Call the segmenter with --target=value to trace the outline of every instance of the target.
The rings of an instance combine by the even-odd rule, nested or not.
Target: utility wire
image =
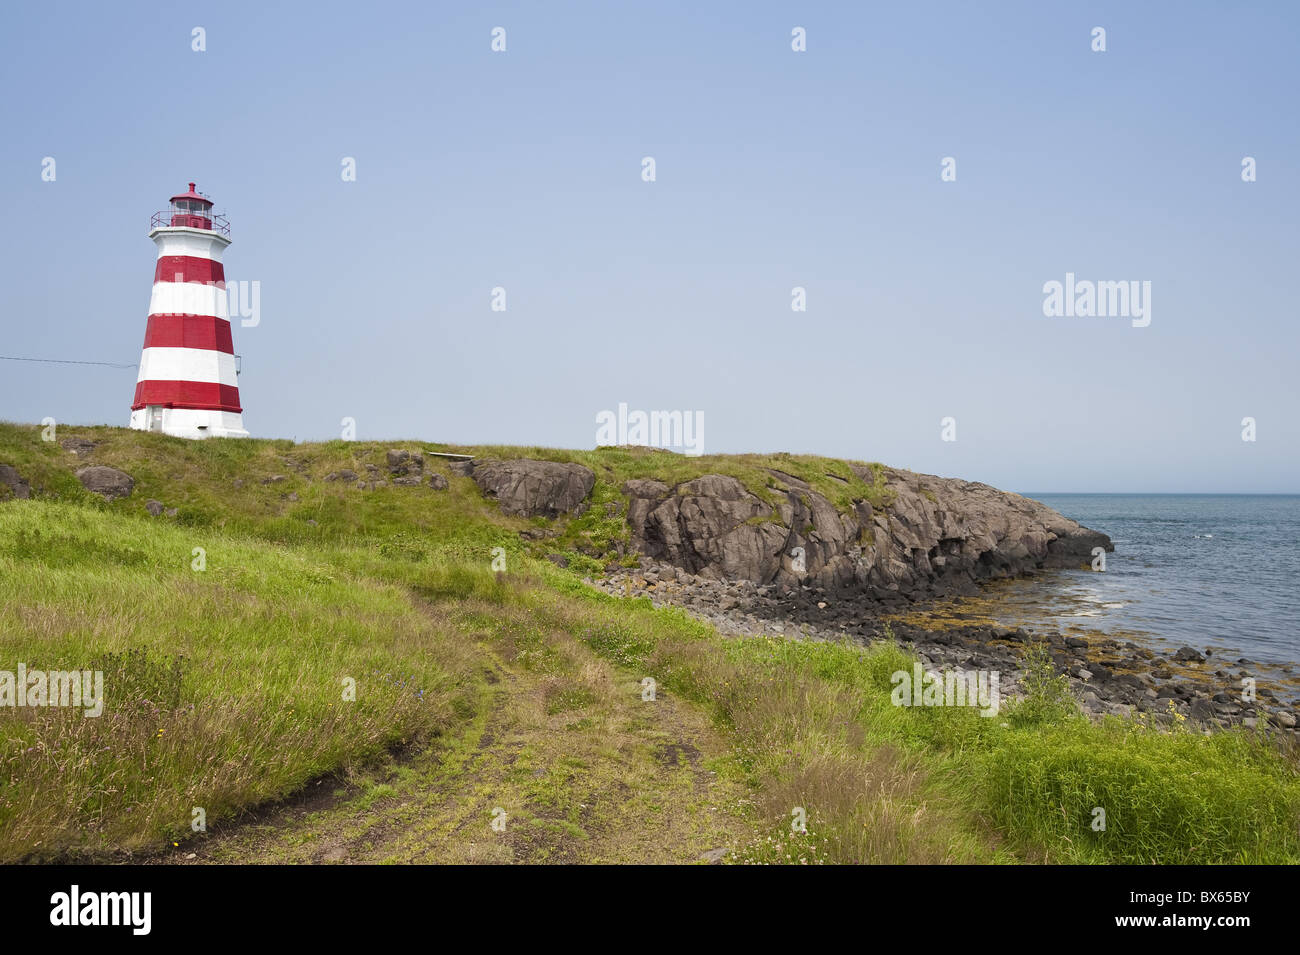
[[[129,364],[98,361],[87,361],[67,360],[47,359],[24,357],[4,356],[0,355],[0,360],[19,361],[45,363],[54,363],[84,365],[97,365],[125,369],[139,367],[134,363]]]

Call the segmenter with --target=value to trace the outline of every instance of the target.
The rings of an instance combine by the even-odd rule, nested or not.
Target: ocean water
[[[1149,646],[1213,648],[1217,656],[1277,664],[1300,663],[1300,495],[1148,495],[1027,494],[1086,526],[1110,535],[1116,551],[1107,555],[1105,573],[1069,570],[1046,574],[1007,588],[1012,616],[1020,620],[1049,617],[1059,626],[1071,625],[1104,631],[1124,630],[1141,634]]]

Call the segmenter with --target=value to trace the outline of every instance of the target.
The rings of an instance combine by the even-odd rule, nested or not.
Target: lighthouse
[[[212,214],[213,201],[195,191],[195,183],[190,182],[188,191],[171,197],[169,210],[153,214],[149,236],[155,242],[158,254],[143,349],[129,427],[188,438],[225,437],[249,437],[243,426],[222,256],[230,241],[228,221]]]

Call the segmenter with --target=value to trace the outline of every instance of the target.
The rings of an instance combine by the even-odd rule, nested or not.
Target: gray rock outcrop
[[[93,465],[78,469],[74,474],[86,489],[102,496],[108,500],[129,496],[134,489],[134,479],[128,474],[115,468],[99,465]]]
[[[892,499],[880,510],[862,499],[845,513],[800,479],[773,470],[775,505],[765,502],[732,476],[706,475],[671,488],[657,481],[628,481],[622,489],[629,499],[627,516],[634,548],[648,557],[703,576],[792,586],[806,584],[829,590],[857,589],[881,598],[923,596],[929,593],[972,591],[979,580],[1023,573],[1046,567],[1087,565],[1094,547],[1114,550],[1108,537],[1085,528],[1036,501],[982,484],[885,468],[885,486]],[[869,484],[874,480],[870,470],[855,464],[854,470]]]
[[[497,499],[503,512],[511,515],[557,517],[566,514],[579,513],[595,482],[594,473],[583,465],[523,459],[489,460],[471,462],[470,474],[484,495]]]
[[[19,499],[29,499],[31,494],[29,482],[21,476],[17,470],[10,465],[0,464],[0,485],[9,489],[13,497]]]

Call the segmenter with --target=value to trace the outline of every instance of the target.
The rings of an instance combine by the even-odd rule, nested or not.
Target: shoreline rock
[[[1157,654],[1130,641],[1092,634],[1086,639],[1049,629],[1038,631],[985,625],[953,626],[935,630],[897,620],[885,621],[889,611],[868,595],[832,597],[813,587],[792,588],[702,577],[668,565],[644,561],[641,570],[613,572],[587,583],[615,596],[648,597],[654,605],[680,607],[730,637],[770,635],[865,645],[887,638],[886,625],[899,643],[914,650],[927,668],[999,671],[1003,699],[1023,696],[1021,649],[1032,642],[1045,642],[1056,672],[1065,673],[1082,710],[1093,718],[1146,714],[1167,725],[1181,717],[1207,731],[1240,724],[1251,728],[1262,722],[1279,731],[1297,733],[1296,701],[1281,701],[1262,677],[1247,670],[1250,660],[1189,662],[1179,672],[1161,668]],[[1257,700],[1248,702],[1241,700],[1241,677],[1258,678]]]

